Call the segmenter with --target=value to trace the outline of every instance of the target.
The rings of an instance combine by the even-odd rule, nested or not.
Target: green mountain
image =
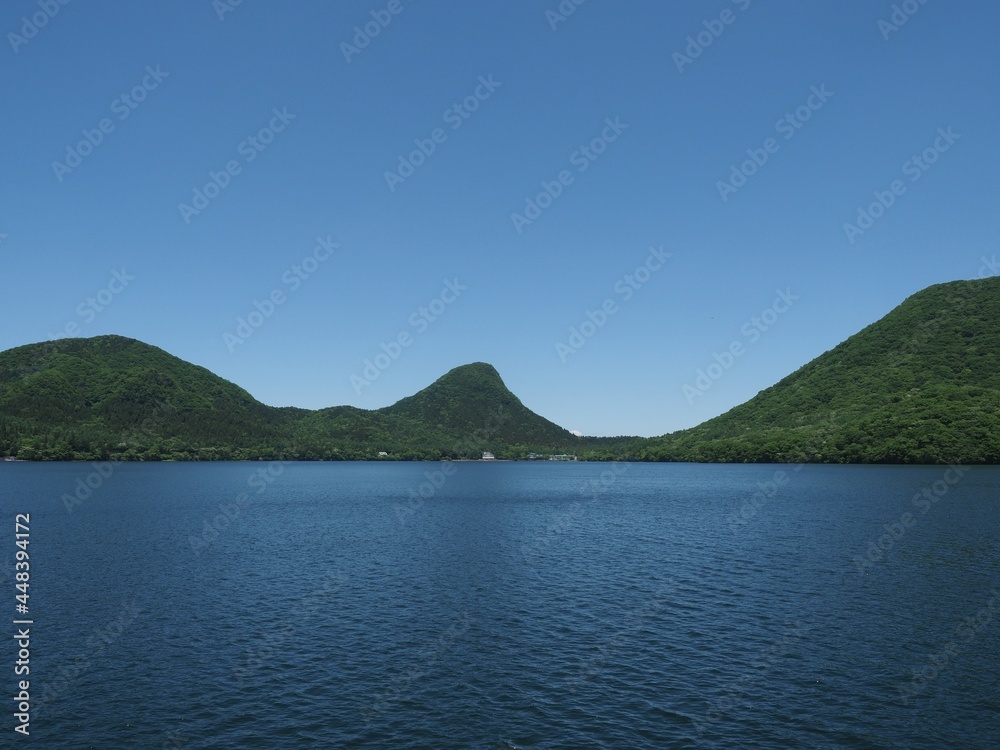
[[[1000,276],[986,279],[939,284],[917,293],[881,319],[745,403],[694,428],[651,440],[635,449],[642,458],[656,460],[704,461],[806,461],[872,463],[1000,462]]]
[[[508,444],[525,443],[540,445],[564,445],[574,442],[574,437],[570,432],[531,412],[505,385],[499,374],[493,366],[485,363],[475,363],[453,369],[427,388],[382,410],[387,415],[402,417],[421,425],[434,426],[446,434],[466,434],[481,425],[482,415],[495,415],[492,433],[500,442]]]
[[[532,450],[559,452],[577,439],[568,432],[528,410],[506,387],[494,367],[481,363],[456,368],[424,390],[389,407],[373,411],[344,406],[315,411],[265,406],[234,384],[148,344],[116,335],[85,339],[66,339],[21,347],[0,353],[0,454],[30,459],[171,459],[282,458],[333,459],[377,458],[382,451],[397,459],[478,457],[487,449],[499,455],[524,454]]]
[[[579,440],[572,434],[527,409],[505,385],[494,367],[484,363],[474,363],[453,369],[425,389],[388,407],[372,411],[343,406],[313,412],[301,417],[292,430],[304,458],[369,457],[383,451],[397,459],[446,458],[479,458],[484,451],[491,451],[499,457],[521,457],[532,451],[561,452]]]
[[[193,449],[224,445],[244,446],[269,444],[279,439],[297,411],[273,409],[258,402],[244,390],[202,368],[186,362],[158,348],[121,336],[104,336],[87,339],[66,339],[21,347],[0,353],[0,452],[32,458],[108,457],[141,458],[151,452]]]
[[[505,385],[494,367],[479,362],[454,369],[425,389],[386,408],[371,411],[345,406],[314,410],[267,407],[238,386],[155,347],[118,336],[58,340],[0,352],[0,455],[56,460],[367,459],[428,459],[477,457],[487,449],[499,457],[522,458],[530,452],[579,454],[581,458],[679,461],[909,463],[1000,463],[1000,276],[983,280],[936,285],[912,296],[892,312],[744,404],[694,428],[655,438],[579,438],[529,410]]]

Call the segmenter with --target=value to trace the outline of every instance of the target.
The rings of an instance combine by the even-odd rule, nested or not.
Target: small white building
[[[495,456],[490,452],[484,452],[482,456],[482,460],[487,461],[495,460]]]

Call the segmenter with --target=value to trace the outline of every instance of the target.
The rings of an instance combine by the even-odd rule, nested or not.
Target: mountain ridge
[[[370,410],[344,405],[315,410],[265,405],[239,386],[151,344],[116,335],[30,344],[0,352],[0,453],[28,459],[198,460],[268,458],[323,460],[389,457],[403,459],[475,458],[482,450],[517,459],[532,453],[573,453],[596,460],[830,462],[847,463],[1000,463],[1000,277],[936,284],[912,295],[886,315],[745,402],[695,427],[654,438],[578,437],[525,407],[490,363],[476,362],[453,368],[425,388],[386,407]]]
[[[713,460],[713,455],[791,461],[803,456],[836,462],[946,463],[951,461],[1000,462],[1000,354],[1000,276],[983,279],[935,284],[908,297],[889,313],[747,401],[721,415],[692,428],[651,440],[649,457],[668,460]]]
[[[281,454],[314,459],[372,458],[384,452],[399,458],[471,457],[481,445],[503,445],[555,450],[576,437],[526,408],[504,383],[495,368],[482,362],[456,367],[425,388],[389,406],[371,410],[345,405],[314,410],[265,405],[239,386],[148,343],[116,334],[24,345],[0,353],[0,452],[30,459],[95,457],[134,460],[145,458],[258,458]]]

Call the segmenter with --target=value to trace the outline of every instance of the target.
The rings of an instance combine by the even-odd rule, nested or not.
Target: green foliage
[[[362,459],[423,460],[474,458],[489,450],[499,458],[526,459],[529,453],[578,455],[581,460],[888,463],[1000,463],[1000,278],[937,285],[912,296],[890,314],[745,403],[695,428],[652,439],[577,437],[529,410],[506,387],[494,367],[481,362],[456,368],[425,389],[386,408],[370,411],[344,406],[315,411],[264,406],[240,387],[154,347],[120,336],[64,340],[21,347],[0,353],[0,454],[33,460],[354,460]]]
[[[431,427],[443,435],[468,435],[479,428],[488,429],[481,423],[492,414],[488,428],[490,441],[507,445],[518,443],[533,445],[567,445],[575,441],[572,434],[528,410],[515,395],[508,390],[496,370],[490,364],[475,363],[452,370],[427,388],[412,396],[403,399],[382,411],[386,415],[405,418],[413,426],[420,430]]]
[[[916,294],[886,316],[744,404],[697,427],[652,440],[644,450],[644,459],[685,461],[811,461],[853,463],[1000,463],[1000,276],[982,280],[936,285]]]
[[[0,454],[32,460],[181,460],[264,459],[335,460],[378,459],[382,451],[395,460],[478,458],[487,449],[499,457],[514,457],[531,452],[564,453],[579,439],[529,410],[507,389],[493,367],[480,363],[454,369],[425,390],[384,409],[370,411],[344,406],[315,411],[268,407],[237,386],[154,347],[116,335],[88,339],[68,339],[22,347],[0,353]]]

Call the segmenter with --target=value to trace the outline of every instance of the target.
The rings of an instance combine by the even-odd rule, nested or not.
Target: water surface
[[[100,482],[89,464],[0,464],[0,504],[10,529],[0,557],[12,612],[13,515],[31,513],[32,723],[27,748],[204,748],[1000,748],[1000,469],[980,468],[947,476],[945,467],[748,466],[669,464],[462,463],[450,465],[415,463],[116,464]],[[65,498],[89,479],[97,487],[77,503]]]

